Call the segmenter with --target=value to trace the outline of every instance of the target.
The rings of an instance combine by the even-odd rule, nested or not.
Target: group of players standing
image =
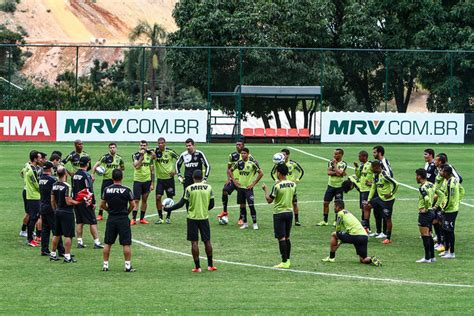
[[[48,162],[45,153],[34,151],[30,152],[30,161],[26,164],[21,173],[25,181],[24,197],[26,214],[20,235],[27,237],[28,246],[36,247],[41,240],[41,253],[56,262],[61,255],[67,263],[76,261],[70,251],[73,237],[77,234],[78,249],[85,247],[82,239],[83,225],[88,224],[94,240],[94,248],[103,248],[103,271],[109,271],[108,260],[111,247],[118,237],[124,251],[126,272],[133,272],[130,246],[132,241],[130,225],[136,225],[139,208],[140,212],[139,224],[149,224],[145,217],[149,193],[156,188],[156,207],[159,218],[154,224],[171,223],[171,212],[186,205],[187,210],[187,238],[191,243],[195,267],[192,272],[201,272],[198,243],[199,232],[205,245],[209,271],[217,270],[213,264],[208,211],[214,207],[214,198],[211,186],[206,182],[210,172],[210,165],[202,151],[196,150],[193,139],[185,140],[186,150],[180,155],[166,147],[165,138],[159,138],[156,150],[149,150],[147,141],[140,141],[140,150],[132,155],[134,171],[133,191],[122,185],[125,162],[117,153],[117,144],[109,143],[109,152],[103,156],[92,166],[80,140],[75,141],[75,150],[62,160],[60,151],[53,152]],[[329,161],[327,171],[329,180],[323,203],[323,219],[317,226],[328,226],[329,203],[334,199],[336,232],[331,235],[330,255],[322,261],[334,262],[336,250],[342,242],[353,244],[362,263],[381,264],[377,258],[367,256],[368,236],[384,239],[383,244],[391,243],[392,224],[391,220],[395,195],[399,185],[393,178],[393,173],[382,146],[375,146],[373,150],[374,160],[369,162],[367,151],[359,152],[359,162],[354,163],[355,173],[345,181],[347,165],[343,160],[344,151],[339,148],[335,150],[333,160]],[[431,234],[432,223],[438,240],[436,247],[442,254],[442,258],[454,258],[454,228],[459,202],[464,193],[461,183],[462,179],[448,162],[446,154],[438,154],[435,159],[432,149],[426,149],[425,153],[426,167],[416,170],[416,180],[420,183],[419,224],[426,256],[417,262],[434,262],[434,243]],[[274,165],[270,175],[276,181],[271,190],[266,185],[262,185],[267,203],[274,203],[274,232],[279,244],[282,261],[276,268],[290,268],[290,233],[294,215],[296,227],[300,225],[295,187],[304,175],[303,167],[289,158],[289,149],[282,149],[284,161]],[[236,151],[229,155],[227,167],[227,181],[222,191],[223,210],[217,217],[228,218],[228,197],[235,189],[240,210],[238,223],[241,229],[248,229],[246,205],[249,207],[254,229],[258,229],[253,190],[263,176],[263,171],[241,139],[236,144]],[[354,188],[358,189],[360,196],[361,222],[345,208],[342,195]],[[169,199],[175,196],[175,174],[183,187],[183,197],[174,205],[164,207],[161,202],[165,192]],[[95,214],[95,198],[93,186],[97,173],[103,176],[100,207],[97,218]],[[103,220],[103,211],[108,211],[104,245],[98,240],[97,220]],[[373,208],[377,232],[370,233],[370,213]],[[50,252],[49,240],[51,232],[54,236]],[[67,183],[68,175],[72,177],[72,186]],[[38,228],[36,241],[34,235],[35,224]],[[163,218],[163,210],[167,213],[165,222]],[[184,164],[184,174],[180,170]],[[132,212],[132,219],[127,218]]]

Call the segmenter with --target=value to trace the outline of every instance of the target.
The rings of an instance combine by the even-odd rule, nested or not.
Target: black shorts
[[[157,179],[156,191],[156,195],[161,195],[162,197],[166,191],[167,198],[171,198],[175,196],[175,183],[174,178],[169,178],[171,179]]]
[[[230,195],[234,192],[233,191],[237,189],[235,186],[234,182],[232,181],[230,181],[226,183],[223,188],[223,191],[227,192],[228,195]]]
[[[392,217],[393,207],[395,200],[395,199],[390,200],[388,201],[384,201],[378,197],[374,197],[370,202],[371,206],[375,209],[375,208],[379,208],[382,212],[382,215],[384,219],[388,219]]]
[[[57,236],[62,236],[66,237],[71,238],[75,237],[75,232],[74,213],[69,211],[63,211],[59,209],[55,211],[55,231],[54,235]]]
[[[273,216],[274,231],[274,235],[276,239],[289,238],[290,236],[291,228],[292,226],[293,216],[292,212],[285,212],[281,213],[275,214]]]
[[[134,181],[133,184],[133,192],[134,200],[140,200],[142,196],[150,192],[151,182],[152,184],[151,179],[150,181],[142,182]]]
[[[40,200],[26,200],[26,205],[28,212],[29,216],[35,218],[35,217],[39,217],[40,214],[41,204]]]
[[[199,237],[198,234],[199,232],[201,236],[201,240],[204,242],[208,241],[212,238],[211,237],[210,227],[208,219],[203,220],[199,220],[191,219],[187,218],[187,240],[192,241],[198,241]]]
[[[427,212],[419,212],[418,219],[418,226],[423,227],[427,227],[430,229],[431,229],[433,220],[435,219],[435,215],[434,211],[431,211]]]
[[[443,216],[442,229],[449,232],[454,232],[455,227],[455,223],[458,212],[456,211],[457,212],[444,213]]]
[[[104,241],[105,244],[112,245],[115,243],[117,236],[119,236],[119,241],[120,245],[132,245],[132,235],[130,225],[130,221],[128,216],[109,216],[107,220],[106,225]]]
[[[343,189],[341,188],[335,188],[331,186],[330,187],[328,184],[327,189],[324,195],[324,199],[322,199],[326,202],[329,202],[333,200],[333,199],[338,200],[343,200]]]
[[[367,256],[367,252],[368,236],[366,235],[352,235],[345,233],[341,232],[337,232],[336,234],[338,239],[341,240],[342,243],[346,243],[353,244],[357,254],[359,257],[366,258]]]
[[[239,188],[237,190],[237,204],[245,204],[247,201],[248,205],[253,205],[254,203],[254,194],[253,189],[249,189]]]
[[[28,213],[27,201],[26,196],[26,189],[23,189],[22,194],[23,201],[24,205],[24,211],[27,215]]]
[[[103,195],[105,188],[114,184],[113,180],[111,179],[103,179],[101,187],[101,196]]]
[[[368,197],[370,192],[368,191],[366,192],[359,192],[359,205],[360,209],[363,209],[363,203],[364,201],[368,201]]]
[[[50,205],[45,204],[41,204],[40,209],[40,214],[43,215],[47,214],[54,213],[54,211],[51,205],[49,204]]]
[[[96,225],[97,223],[96,217],[95,213],[92,208],[93,207],[87,206],[83,203],[80,204],[75,206],[74,205],[74,210],[76,218],[76,222],[77,224],[81,224]]]

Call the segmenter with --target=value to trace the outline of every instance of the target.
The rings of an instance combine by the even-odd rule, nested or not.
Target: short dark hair
[[[149,143],[145,140],[141,140],[140,143],[141,144],[147,144]]]
[[[31,152],[30,150],[29,157],[30,161],[33,162],[36,158],[37,160],[38,156],[39,152],[36,150],[32,150]]]
[[[42,159],[43,157],[43,159],[47,157],[47,154],[43,152],[38,152],[40,155]]]
[[[374,145],[373,150],[376,150],[377,153],[381,153],[383,156],[385,153],[385,151],[383,146],[379,145],[376,146],[375,147]]]
[[[62,177],[66,175],[66,168],[63,166],[59,166],[57,169],[57,175],[58,177]]]
[[[443,166],[442,170],[450,175],[454,174],[453,173],[453,171],[452,167],[447,164],[443,165]]]
[[[288,156],[290,155],[290,150],[289,150],[285,148],[280,151],[284,153]]]
[[[56,150],[51,153],[51,157],[56,154],[57,155],[61,158],[62,156],[62,152],[57,150]]]
[[[244,149],[243,147],[241,151],[248,153],[250,152],[248,148],[246,147],[244,147]]]
[[[201,170],[195,170],[193,173],[193,179],[197,180],[201,180],[203,179],[203,175]]]
[[[50,161],[62,160],[61,159],[61,158],[58,154],[54,153],[50,156]]]
[[[278,172],[284,176],[287,176],[289,171],[287,165],[283,162],[281,162],[277,164],[276,168],[277,172]]]
[[[426,179],[427,177],[427,171],[423,168],[419,168],[415,170],[416,174],[416,175],[421,177],[422,179]]]
[[[368,152],[364,150],[363,150],[359,152],[359,156],[360,155],[364,157],[368,157]]]
[[[335,150],[339,152],[343,155],[344,155],[344,150],[341,148],[336,148]]]
[[[162,141],[166,142],[166,139],[164,137],[160,137],[159,136],[158,141]]]
[[[84,167],[88,165],[91,160],[88,156],[84,156],[79,159],[79,165],[80,167]]]
[[[379,160],[373,160],[371,163],[371,167],[380,166],[381,168],[382,164]]]
[[[190,144],[194,145],[194,140],[192,138],[187,138],[189,139],[186,139],[185,143],[187,144],[188,143],[192,143]]]
[[[117,144],[114,142],[110,143],[109,143],[108,147],[112,146],[116,146],[117,148]]]
[[[123,173],[121,169],[115,168],[117,169],[113,169],[112,174],[112,179],[115,181],[121,181],[123,178]]]
[[[435,153],[433,149],[429,148],[428,148],[424,150],[424,153],[426,153],[432,156],[433,158],[435,154]]]
[[[448,158],[446,154],[444,153],[438,153],[440,154],[436,155],[436,158],[437,156],[442,164],[446,164],[448,162]]]
[[[334,205],[339,208],[343,208],[343,209],[345,208],[345,204],[343,200],[341,199],[337,199],[334,201]]]
[[[236,142],[236,143],[240,143],[244,144],[245,142],[244,138],[239,138]]]

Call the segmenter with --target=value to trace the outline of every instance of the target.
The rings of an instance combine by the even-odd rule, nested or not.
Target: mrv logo
[[[106,119],[94,118],[92,119],[66,119],[64,133],[67,134],[85,133],[112,134],[119,132],[130,134],[169,133],[182,134],[199,133],[199,121],[194,119],[171,119],[173,120],[166,119],[162,120],[145,118],[141,119]]]
[[[329,126],[329,135],[352,135],[356,134],[365,135],[443,135],[458,135],[459,131],[458,122],[454,121],[436,120],[417,121],[413,120],[392,120],[388,121],[384,120],[331,120]]]

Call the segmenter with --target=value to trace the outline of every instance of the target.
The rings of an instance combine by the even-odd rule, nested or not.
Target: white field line
[[[217,262],[226,264],[256,268],[261,269],[295,273],[311,275],[358,280],[365,281],[373,281],[386,283],[415,285],[448,287],[467,288],[474,288],[474,285],[466,284],[439,283],[433,282],[428,282],[412,280],[373,277],[343,274],[301,270],[291,269],[280,269],[272,267],[254,264],[224,260],[220,259],[214,259],[214,262]],[[187,253],[158,247],[139,240],[133,239],[133,242],[154,250],[186,257],[192,257],[192,255]],[[202,259],[206,259],[205,257],[201,257]]]
[[[290,149],[294,150],[312,157],[326,161],[329,161],[329,159],[319,156],[313,154],[297,148],[289,146]],[[418,191],[418,189],[414,187],[404,183],[398,182],[400,185],[413,190]],[[474,205],[467,203],[463,202],[459,202],[462,204],[466,206],[474,208]],[[355,169],[354,167],[348,165],[348,168]]]
[[[315,200],[313,201],[298,201],[298,204],[323,203],[323,201],[321,200]],[[400,198],[396,200],[403,201],[414,201],[419,199],[409,198]],[[270,205],[272,204],[264,203],[256,203],[253,205],[258,206],[265,206]],[[360,200],[352,199],[346,199],[343,201],[348,202],[357,202]],[[145,218],[148,218],[153,217],[159,215],[156,213],[152,214],[150,214],[145,216]],[[172,215],[173,213],[182,212],[186,212],[184,211],[186,210],[183,209],[179,210],[172,211]],[[229,205],[228,208],[237,208],[240,206],[238,205]],[[214,210],[222,208],[223,207],[219,205],[214,207]],[[165,210],[164,213],[166,213]]]

